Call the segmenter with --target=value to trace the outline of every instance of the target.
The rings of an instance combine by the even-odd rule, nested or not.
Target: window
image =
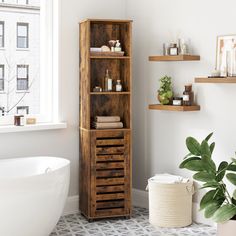
[[[4,47],[4,22],[0,21],[0,48]]]
[[[58,5],[60,1],[56,0],[46,0],[28,1],[18,0],[19,6],[15,5],[14,10],[4,7],[4,11],[8,13],[4,14],[5,30],[7,29],[7,42],[5,36],[5,50],[0,50],[0,64],[5,66],[4,82],[4,93],[0,93],[0,107],[4,107],[5,116],[0,118],[0,125],[9,125],[13,124],[14,116],[17,112],[26,112],[37,119],[37,122],[58,122],[58,35],[59,28],[58,24],[59,18],[59,10]],[[27,7],[27,10],[23,9],[22,4],[29,4],[34,7]],[[20,109],[19,106],[28,106],[28,108]],[[2,4],[0,4],[0,13],[2,9]],[[30,47],[33,50],[24,50]],[[6,22],[9,22],[9,27],[7,27]],[[14,0],[10,2],[18,2]],[[3,86],[0,83],[0,88]],[[0,114],[1,117],[1,109]]]
[[[4,65],[0,65],[0,91],[4,91],[4,76],[5,72],[4,69]]]
[[[29,89],[29,83],[28,85],[29,77],[29,66],[27,65],[18,65],[17,68],[17,90],[19,91],[23,91],[21,90],[25,91]]]
[[[17,114],[24,115],[29,114],[29,106],[17,106]]]
[[[17,23],[17,48],[28,48],[29,46],[29,24],[27,23]]]

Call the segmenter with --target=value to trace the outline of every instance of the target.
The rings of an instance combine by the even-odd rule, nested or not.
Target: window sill
[[[10,125],[4,126],[0,126],[0,133],[7,133],[22,132],[37,131],[48,130],[65,129],[67,128],[67,123],[66,123],[60,122],[62,123],[41,123],[33,125],[18,126]]]
[[[16,93],[19,94],[26,93],[30,93],[30,91],[28,90],[16,90]]]
[[[30,48],[16,48],[16,51],[28,51],[26,52],[30,51]]]

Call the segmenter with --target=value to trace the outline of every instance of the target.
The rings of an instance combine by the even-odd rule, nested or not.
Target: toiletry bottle
[[[171,55],[175,56],[179,54],[177,44],[176,43],[172,43],[171,45],[170,43],[169,51],[169,55]]]
[[[109,75],[109,72],[107,68],[106,73],[104,80],[104,91],[112,91],[112,79]]]
[[[117,92],[121,92],[122,91],[122,87],[121,80],[117,80],[116,86],[116,90]]]
[[[189,106],[193,105],[194,101],[194,92],[192,90],[192,84],[187,84],[189,85],[185,85],[185,89],[183,93],[183,105],[185,106]]]
[[[119,40],[116,40],[115,52],[121,52],[121,42],[120,44]]]

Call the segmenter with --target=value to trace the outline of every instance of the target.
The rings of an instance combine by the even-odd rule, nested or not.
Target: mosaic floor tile
[[[133,213],[131,219],[107,219],[93,222],[89,223],[80,213],[68,215],[62,217],[53,231],[50,236],[188,236],[216,236],[216,228],[205,225],[195,223],[190,226],[182,228],[156,228],[149,224],[148,215],[148,210],[143,208],[136,207],[133,209]]]

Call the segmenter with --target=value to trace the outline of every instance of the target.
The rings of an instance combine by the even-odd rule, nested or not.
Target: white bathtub
[[[62,213],[68,193],[70,173],[70,162],[66,159],[51,157],[30,157],[28,158],[4,159],[0,160],[0,236],[48,236],[51,232],[59,219]]]

